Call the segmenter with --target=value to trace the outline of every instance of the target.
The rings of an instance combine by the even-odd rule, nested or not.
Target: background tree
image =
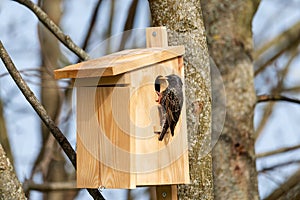
[[[253,122],[254,108],[256,101],[256,97],[254,89],[253,64],[252,54],[253,52],[252,29],[251,22],[258,6],[259,1],[245,1],[235,0],[227,2],[221,1],[211,1],[201,0],[201,6],[202,6],[210,56],[212,57],[222,75],[226,92],[226,118],[223,131],[216,145],[213,150],[214,195],[215,199],[258,199],[257,176],[255,162],[254,143],[255,143]]]

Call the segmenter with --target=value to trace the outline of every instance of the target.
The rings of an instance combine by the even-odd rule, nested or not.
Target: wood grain
[[[167,185],[163,185],[161,186],[157,186],[156,192],[156,196],[157,200],[174,200],[174,197],[177,197],[177,185],[173,185],[171,186]]]
[[[153,64],[166,60],[180,56],[184,54],[184,46],[171,46],[173,47],[157,48],[133,49],[120,51],[100,58],[87,61],[65,67],[54,71],[55,79],[70,78],[98,77],[103,76],[112,76],[127,72],[134,70]]]
[[[82,188],[97,188],[101,185],[100,172],[100,168],[99,163],[97,160],[100,155],[98,149],[100,148],[98,143],[99,139],[99,135],[97,129],[97,114],[95,110],[93,101],[86,103],[87,99],[94,99],[93,94],[95,89],[91,88],[77,88],[77,151],[77,187]]]
[[[154,133],[161,128],[161,121],[159,113],[159,105],[156,101],[157,95],[154,89],[154,83],[157,76],[175,74],[181,77],[184,85],[184,76],[183,59],[184,47],[149,48],[141,50],[128,50],[94,60],[67,67],[57,72],[58,77],[69,75],[73,76],[76,70],[83,74],[82,78],[76,80],[77,92],[77,148],[78,156],[77,187],[96,188],[102,186],[106,188],[135,188],[135,186],[176,184],[189,183],[188,147],[186,121],[186,106],[184,102],[180,118],[176,126],[174,137],[168,132],[163,141],[158,141],[158,134]],[[166,44],[167,40],[163,39],[156,41],[160,36],[160,29],[155,28],[155,38],[149,39],[151,45]],[[104,77],[89,77],[99,75],[100,70],[106,68],[108,63],[119,63],[111,66]],[[153,30],[146,30],[148,37],[153,37]],[[175,49],[175,54],[170,55],[170,49]],[[163,35],[167,33],[162,29]],[[174,186],[169,186],[171,191]]]
[[[151,47],[168,47],[168,40],[166,27],[151,27],[146,29],[146,46],[150,48]]]
[[[156,177],[163,180],[156,181],[163,185],[165,181],[169,184],[176,184],[176,175],[180,176],[180,178],[186,178],[186,180],[181,180],[181,183],[185,183],[189,182],[188,158],[187,151],[184,146],[173,147],[169,150],[170,154],[164,155],[160,155],[164,153],[159,151],[155,152],[160,154],[156,155],[157,159],[158,169],[161,170],[154,174],[149,174],[146,176],[143,175],[139,178]],[[147,47],[164,47],[168,46],[168,40],[167,31],[165,27],[152,27],[146,29],[146,41]],[[156,189],[157,199],[177,199],[177,189],[174,185],[170,185],[160,186],[157,183]],[[168,162],[173,161],[174,158],[170,157],[170,156],[175,149],[180,149],[187,152],[186,154],[181,156],[181,158],[177,160],[174,169],[172,166],[174,163],[167,168],[162,168],[164,167],[158,165],[163,161],[158,158],[163,158],[164,160],[169,159]],[[176,64],[172,65],[173,69],[177,69],[180,75],[184,84],[184,73],[182,55],[180,60],[179,58]],[[183,126],[185,130],[179,132],[179,134],[183,135],[183,144],[187,144],[186,137],[187,139],[186,130],[186,124],[182,124],[183,120],[179,120],[175,132],[178,130],[178,126],[182,127]],[[185,102],[182,110],[184,113],[181,114],[181,119],[183,114],[185,119]],[[162,191],[166,193],[167,196],[160,196]],[[165,136],[164,142],[167,141],[167,137]],[[173,170],[178,168],[179,172]],[[165,150],[168,148],[166,147],[163,149]]]

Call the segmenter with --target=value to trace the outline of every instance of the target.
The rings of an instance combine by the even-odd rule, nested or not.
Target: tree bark
[[[19,200],[26,199],[26,198],[21,185],[15,174],[13,167],[11,164],[4,151],[1,144],[0,145],[0,199],[21,199]]]
[[[204,28],[199,0],[179,0],[175,1],[171,0],[149,0],[152,17],[153,26],[167,26],[169,39],[169,45],[185,45],[186,52],[184,56],[186,91],[187,113],[187,120],[189,139],[189,159],[191,184],[187,185],[180,185],[178,188],[178,195],[180,199],[213,199],[212,165],[211,156],[208,152],[210,151],[211,125],[211,101],[210,76],[209,59],[206,41],[204,33]]]
[[[12,165],[13,165],[13,156],[11,150],[10,142],[8,136],[4,114],[3,103],[2,104],[2,99],[0,99],[0,142],[2,145],[6,153],[8,158],[9,158]]]
[[[253,116],[256,97],[253,85],[253,77],[252,50],[253,52],[251,25],[253,16],[260,1],[242,0],[234,0],[228,1],[218,0],[214,1],[208,0],[202,0],[201,3],[207,35],[209,52],[220,71],[224,82],[226,93],[226,116],[224,128],[217,144],[213,150],[214,195],[215,199],[258,199],[257,176],[255,165],[254,142]]]

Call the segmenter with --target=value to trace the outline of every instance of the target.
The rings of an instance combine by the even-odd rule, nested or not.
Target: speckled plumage
[[[161,132],[159,138],[160,142],[164,137],[169,127],[170,129],[172,137],[174,134],[175,127],[179,119],[183,103],[183,99],[182,82],[179,76],[173,74],[165,77],[167,82],[168,82],[168,85],[165,90],[161,91],[161,84],[160,82],[156,80],[155,85],[155,89],[159,96],[159,100],[158,101],[161,105],[163,109],[164,121]],[[158,79],[162,79],[162,76],[159,76]]]

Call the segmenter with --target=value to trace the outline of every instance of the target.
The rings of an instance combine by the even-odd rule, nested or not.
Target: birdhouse
[[[160,27],[146,29],[147,48],[141,49],[131,49],[118,52],[95,59],[69,66],[55,71],[55,78],[74,78],[76,90],[77,140],[76,148],[77,152],[77,187],[82,188],[134,188],[138,186],[183,184],[190,182],[189,177],[188,150],[186,119],[186,108],[184,94],[184,69],[183,62],[184,46],[167,46],[167,34],[165,28]],[[173,78],[178,82],[172,82]]]

